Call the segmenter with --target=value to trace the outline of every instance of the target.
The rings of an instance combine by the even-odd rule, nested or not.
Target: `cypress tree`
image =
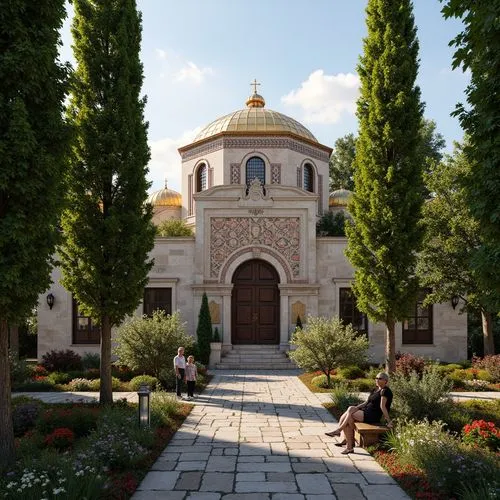
[[[423,106],[420,101],[420,90],[415,84],[418,67],[418,45],[411,2],[407,0],[395,2],[384,0],[368,0],[366,20],[368,31],[358,69],[361,81],[361,94],[357,104],[360,131],[356,146],[355,171],[354,176],[355,188],[350,207],[353,223],[347,226],[348,243],[347,254],[355,269],[353,289],[358,301],[358,308],[375,321],[385,322],[386,328],[386,367],[389,372],[395,370],[395,323],[404,319],[415,299],[417,288],[415,272],[416,255],[421,242],[422,232],[419,222],[423,196],[421,141],[419,130],[422,118]]]
[[[203,293],[202,301],[198,319],[197,331],[196,329],[197,337],[198,352],[200,358],[200,362],[206,365],[209,363],[210,351],[210,343],[212,340],[212,325],[207,295]]]
[[[14,459],[14,441],[11,408],[11,389],[8,354],[8,323],[18,323],[30,315],[39,297],[50,286],[50,272],[53,264],[52,257],[58,236],[58,222],[62,207],[63,179],[66,162],[68,133],[63,118],[63,103],[66,95],[68,68],[57,63],[59,32],[65,13],[64,0],[17,0],[3,3],[0,12],[0,290],[0,470]]]
[[[111,328],[121,323],[126,315],[133,313],[141,300],[148,272],[153,263],[147,256],[154,243],[154,230],[151,207],[145,206],[149,184],[146,179],[147,166],[150,156],[147,140],[147,125],[144,119],[145,98],[139,97],[144,75],[139,57],[141,37],[141,19],[134,0],[74,0],[75,14],[72,27],[74,54],[78,65],[72,88],[69,116],[75,130],[68,183],[68,208],[63,214],[64,244],[62,250],[63,284],[73,295],[83,312],[96,320],[101,326],[101,373],[100,404],[112,403],[111,370]]]

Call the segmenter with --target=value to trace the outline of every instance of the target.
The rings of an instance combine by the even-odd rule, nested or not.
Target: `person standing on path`
[[[179,347],[177,356],[174,357],[174,368],[176,376],[176,393],[178,398],[182,398],[182,383],[185,378],[185,374],[186,360],[184,356],[184,347]]]
[[[187,363],[185,371],[186,375],[187,391],[189,401],[194,398],[194,390],[196,382],[197,376],[197,367],[194,361],[194,356],[190,355],[187,359]]]

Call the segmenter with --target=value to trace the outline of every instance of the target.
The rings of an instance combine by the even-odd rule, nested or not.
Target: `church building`
[[[207,292],[213,326],[220,331],[223,355],[229,357],[240,349],[257,349],[255,353],[282,353],[289,350],[289,341],[298,317],[304,325],[308,316],[338,316],[369,337],[372,362],[384,362],[385,340],[385,325],[371,323],[358,309],[350,288],[354,272],[344,253],[347,243],[346,237],[317,236],[316,225],[321,215],[328,211],[346,210],[350,192],[343,189],[329,193],[329,158],[333,149],[320,143],[308,129],[292,118],[266,108],[264,98],[254,90],[244,108],[219,118],[202,129],[193,142],[178,149],[182,160],[182,193],[165,188],[152,194],[148,200],[154,207],[155,224],[169,218],[183,218],[194,231],[194,237],[156,238],[151,255],[154,259],[143,301],[136,311],[136,315],[149,314],[158,307],[168,312],[179,311],[189,333],[195,336],[202,295]],[[451,302],[424,307],[419,299],[407,320],[396,325],[396,350],[450,362],[465,359],[467,354],[467,317],[452,306]],[[71,349],[79,353],[99,351],[99,330],[91,319],[80,314],[77,304],[60,283],[60,268],[53,269],[51,288],[40,299],[38,309],[38,357],[52,349]],[[54,301],[50,308],[46,298],[50,293]]]

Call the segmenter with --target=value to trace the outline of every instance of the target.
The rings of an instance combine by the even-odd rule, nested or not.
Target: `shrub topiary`
[[[80,355],[71,350],[67,349],[68,350],[52,350],[43,355],[41,364],[49,371],[58,371],[65,372],[73,370],[82,370],[82,360]]]
[[[364,376],[364,372],[362,369],[355,365],[351,365],[340,369],[339,374],[342,378],[351,380],[363,377]]]
[[[129,386],[132,391],[138,391],[141,385],[149,385],[150,390],[154,390],[160,385],[159,380],[155,377],[147,375],[140,375],[135,377],[129,382]]]
[[[199,361],[206,365],[209,363],[210,353],[210,344],[212,337],[212,323],[208,303],[208,299],[206,293],[204,293],[202,299],[198,320],[197,331],[196,329]]]

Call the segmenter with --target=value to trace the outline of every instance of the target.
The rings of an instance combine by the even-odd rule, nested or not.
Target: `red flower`
[[[59,450],[63,450],[69,447],[73,444],[75,437],[73,431],[67,428],[57,428],[50,434],[45,437],[44,441],[45,445],[51,447],[55,448]]]

